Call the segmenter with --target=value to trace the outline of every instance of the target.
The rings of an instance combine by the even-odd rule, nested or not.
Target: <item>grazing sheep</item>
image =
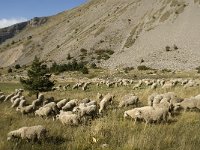
[[[183,102],[177,103],[175,105],[174,111],[175,109],[175,111],[181,109],[181,108],[184,109],[185,112],[187,109],[195,109],[196,108],[200,110],[200,99],[194,98],[196,97],[190,97],[192,98],[187,98],[182,101]]]
[[[48,97],[50,98],[46,98],[43,102],[43,106],[51,102],[54,102],[54,97]]]
[[[99,113],[101,114],[103,110],[107,109],[105,108],[110,104],[108,103],[112,103],[114,96],[115,95],[111,95],[109,92],[108,94],[104,96],[104,97],[101,101],[99,105],[100,105]]]
[[[61,109],[64,105],[65,107],[65,104],[70,100],[64,99],[60,101],[57,103],[58,110],[59,109]]]
[[[47,107],[51,108],[54,113],[57,114],[59,113],[59,110],[55,102],[51,102],[43,106],[44,108]]]
[[[153,102],[153,106],[160,103],[160,102],[163,98],[163,95],[161,93],[160,95],[156,95],[154,98]]]
[[[151,89],[156,89],[158,85],[156,84],[158,83],[154,83],[151,85]]]
[[[123,107],[128,107],[130,105],[136,105],[136,107],[139,101],[139,98],[136,96],[132,94],[128,95],[126,95],[121,102],[120,102],[118,107],[120,108]]]
[[[7,96],[6,97],[4,101],[4,102],[10,100],[15,94],[16,93],[11,93],[13,94],[10,94]]]
[[[175,86],[175,84],[171,82],[167,82],[161,87],[164,89],[170,89]]]
[[[15,99],[20,98],[22,96],[22,92],[20,90],[17,94],[10,99],[11,103],[13,103]]]
[[[56,116],[56,119],[60,120],[63,125],[78,125],[80,121],[80,119],[78,115],[77,114],[67,113],[69,112],[65,112],[63,113],[62,113]]]
[[[91,105],[89,106],[81,107],[77,108],[78,113],[80,117],[87,116],[91,116],[93,119],[97,114],[97,106],[95,105]]]
[[[86,106],[97,105],[97,101],[93,100],[94,101],[90,101],[90,102],[85,104]]]
[[[21,107],[17,107],[16,111],[19,111],[23,114],[29,114],[34,112],[35,111],[35,107],[32,105],[27,105],[29,106]]]
[[[148,106],[153,106],[153,104],[154,98],[159,94],[156,93],[151,94],[148,98]]]
[[[139,118],[136,116],[136,114],[139,108],[133,108],[135,109],[128,110],[124,112],[124,118],[128,118],[129,117],[133,119],[134,119],[134,125]]]
[[[11,107],[13,108],[14,107],[18,107],[21,100],[22,99],[19,98],[15,99]]]
[[[78,83],[74,85],[73,84],[72,89],[78,89],[79,86]]]
[[[16,138],[19,139],[30,141],[36,142],[34,141],[39,141],[47,137],[47,132],[46,128],[40,125],[36,125],[38,126],[26,127],[19,128],[18,130],[16,130],[12,131],[8,133],[7,138],[8,141],[16,139]]]
[[[41,94],[37,97],[39,98],[35,100],[32,102],[32,105],[36,108],[38,106],[42,106],[42,105],[44,101],[44,96],[45,95]]]
[[[145,107],[138,108],[140,109],[135,113],[137,114],[135,114],[137,118],[144,119],[146,123],[145,127],[148,123],[154,122],[158,122],[163,121],[167,122],[167,120],[169,113],[168,115],[168,110],[162,108],[156,107],[158,108],[154,108],[150,106],[147,106]]]
[[[21,108],[26,106],[26,102],[28,102],[26,100],[22,99],[19,104],[18,107]]]
[[[53,113],[51,108],[49,107],[43,107],[39,108],[39,109],[35,111],[35,116],[37,116],[42,117],[42,118],[46,116],[47,117],[51,115],[53,114],[51,113]]]
[[[66,105],[62,107],[62,110],[66,111],[70,111],[74,109],[73,108],[77,105],[78,100],[74,99],[75,100],[71,100],[65,104]]]

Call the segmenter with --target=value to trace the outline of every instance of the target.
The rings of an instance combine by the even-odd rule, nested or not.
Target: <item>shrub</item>
[[[12,73],[12,69],[10,68],[9,67],[7,72],[9,73]]]
[[[138,66],[137,69],[140,70],[148,70],[152,69],[144,65],[140,65],[142,66]]]
[[[72,58],[70,54],[67,55],[67,60],[71,60],[71,58]]]
[[[87,50],[83,48],[81,48],[80,51],[82,53],[87,53]]]
[[[15,69],[20,69],[22,67],[18,64],[16,64],[15,67]]]
[[[28,78],[20,78],[20,81],[24,88],[28,90],[31,94],[37,94],[37,96],[39,92],[43,92],[50,91],[54,85],[54,82],[50,81],[51,74],[50,76],[49,72],[49,68],[48,70],[47,65],[43,64],[43,62],[40,62],[38,58],[36,56],[31,66],[30,70],[28,70]]]
[[[170,49],[170,46],[166,46],[165,49],[167,52],[170,51],[171,47]]]

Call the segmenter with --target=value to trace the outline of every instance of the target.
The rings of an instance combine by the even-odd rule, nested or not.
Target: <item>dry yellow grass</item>
[[[129,93],[135,93],[141,100],[141,105],[147,105],[147,97],[154,92],[161,93],[173,91],[180,97],[188,97],[196,95],[200,93],[200,88],[191,88],[185,89],[180,86],[169,90],[165,90],[160,88],[153,90],[144,87],[144,88],[137,90],[133,90],[132,86],[112,88],[108,88],[105,86],[99,87],[92,85],[87,91],[77,90],[57,91],[44,93],[46,97],[54,96],[57,100],[65,98],[76,98],[81,99],[87,97],[95,100],[97,92],[105,94],[109,92],[116,95],[114,105],[105,113],[103,117],[93,120],[90,124],[77,126],[79,127],[64,126],[58,121],[54,121],[51,119],[46,120],[32,116],[23,116],[11,108],[11,104],[8,102],[4,103],[0,103],[0,117],[1,115],[0,124],[0,150],[11,149],[18,149],[22,150],[33,149],[42,149],[46,150],[51,149],[67,149],[72,150],[79,149],[81,150],[92,149],[96,150],[101,149],[102,144],[109,144],[108,150],[146,150],[144,149],[159,150],[167,149],[174,150],[198,150],[200,146],[200,112],[193,111],[184,113],[181,113],[173,118],[168,124],[154,124],[148,125],[144,131],[144,123],[138,123],[134,126],[133,121],[123,118],[123,112],[128,109],[131,109],[132,107],[120,109],[117,108],[118,103],[123,96]],[[42,142],[42,144],[35,144],[27,143],[22,141],[17,143],[13,142],[7,142],[6,139],[7,133],[12,130],[25,126],[39,125],[38,124],[44,125],[48,129],[50,130],[49,134],[51,137],[47,140]],[[15,83],[0,83],[0,90],[10,93],[16,88],[20,87],[20,85]],[[34,97],[26,97],[30,100],[34,99]],[[95,144],[93,141],[93,136],[97,141]]]

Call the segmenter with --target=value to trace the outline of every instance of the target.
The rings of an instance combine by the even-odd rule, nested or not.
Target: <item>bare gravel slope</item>
[[[22,54],[18,55],[15,62],[3,60],[0,61],[0,66],[7,66],[18,63],[23,64],[29,63],[37,54],[41,59],[49,61],[66,62],[67,55],[70,53],[74,58],[89,61],[93,61],[104,67],[112,68],[141,65],[141,60],[145,60],[142,64],[155,68],[184,69],[192,69],[200,65],[200,59],[198,59],[200,55],[200,39],[200,0],[92,0],[81,6],[71,10],[63,12],[52,17],[48,17],[47,22],[39,26],[28,27],[22,31],[13,38],[6,41],[0,47],[0,56],[6,55],[10,49],[20,44],[18,43],[14,44],[11,48],[8,46],[13,40],[16,41],[20,40],[20,42],[23,46]],[[95,51],[100,50],[108,50],[108,49],[116,52],[107,60],[98,60]],[[81,57],[80,49],[84,49],[83,48],[87,50],[87,54],[82,58]],[[31,35],[31,39],[27,38]],[[166,52],[167,45],[169,47]]]

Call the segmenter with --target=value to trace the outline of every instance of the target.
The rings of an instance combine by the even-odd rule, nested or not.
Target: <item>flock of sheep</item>
[[[38,98],[30,104],[27,103],[27,101],[23,95],[23,89],[17,89],[16,91],[6,96],[3,92],[0,92],[0,102],[11,102],[11,107],[16,109],[17,112],[21,112],[23,115],[33,114],[43,118],[47,118],[51,117],[60,121],[64,125],[73,125],[77,126],[82,123],[85,123],[90,120],[90,121],[98,117],[103,117],[104,112],[108,107],[109,105],[113,106],[114,95],[109,93],[104,96],[98,92],[96,100],[91,100],[87,98],[80,100],[74,99],[70,100],[68,99],[64,99],[59,101],[55,101],[53,97],[45,98],[43,94],[39,94]],[[188,109],[200,109],[200,95],[195,96],[190,98],[179,98],[176,94],[171,92],[160,94],[154,93],[148,97],[148,106],[139,107],[140,100],[139,97],[134,94],[129,94],[124,96],[120,101],[118,105],[118,109],[121,109],[123,107],[127,109],[131,107],[132,109],[126,111],[121,115],[125,118],[132,118],[134,122],[138,121],[142,121],[146,122],[145,128],[148,123],[155,123],[168,122],[168,119],[172,118],[174,113],[182,108],[186,111]],[[7,138],[8,140],[12,140],[16,138],[21,139],[25,139],[29,141],[41,140],[41,139],[46,137],[47,129],[40,125],[36,126],[28,127],[23,127],[17,130],[9,132]],[[144,79],[139,81],[134,85],[134,89],[139,88],[143,85],[149,86],[154,90],[158,85],[165,88],[168,86],[175,86],[179,84],[185,87],[199,86],[198,81],[192,80],[185,80],[175,79],[167,81],[160,79],[156,80],[148,79]],[[124,85],[128,85],[133,84],[131,80],[121,80],[117,82],[113,82],[101,81],[95,84],[99,87],[101,84],[105,84],[109,87],[114,86]],[[83,86],[85,91],[91,83],[87,82],[88,83],[76,83],[73,87],[73,89],[78,88]],[[60,86],[54,88],[54,90],[59,90],[58,87],[61,88]]]

